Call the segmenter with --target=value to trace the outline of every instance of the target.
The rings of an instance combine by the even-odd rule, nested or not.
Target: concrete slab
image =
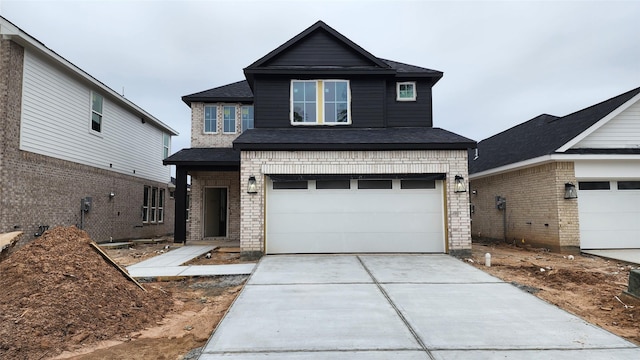
[[[502,281],[460,260],[450,256],[444,255],[362,255],[360,258],[368,269],[369,269],[378,282],[386,283],[497,283]]]
[[[246,264],[236,264],[214,265],[205,265],[189,266],[183,271],[178,275],[183,276],[210,276],[233,275],[246,275],[251,274],[254,269],[256,265],[255,263],[248,263]]]
[[[594,255],[611,259],[624,261],[629,263],[640,264],[640,249],[613,249],[609,250],[582,250],[582,252],[587,254]]]
[[[607,349],[573,350],[511,350],[505,351],[491,350],[445,351],[433,351],[432,354],[436,360],[483,360],[506,359],[531,360],[550,359],[577,360],[634,360],[640,358],[640,349]]]
[[[350,255],[311,255],[302,257],[282,255],[283,256],[269,256],[263,257],[258,268],[249,281],[248,284],[296,284],[361,283],[372,283],[372,280],[356,256]]]
[[[138,268],[159,267],[166,267],[179,266],[197,257],[210,251],[215,247],[212,246],[183,246],[179,248],[170,250],[163,254],[151,258],[130,266],[126,269]]]
[[[188,267],[184,266],[168,266],[146,267],[129,267],[125,268],[131,277],[136,278],[145,278],[166,277],[170,277],[177,276],[183,272]]]
[[[309,284],[303,285],[249,285],[245,287],[205,347],[203,353],[210,354],[232,352],[272,352],[293,351],[300,352],[362,350],[377,350],[382,349],[391,351],[412,350],[421,350],[420,346],[375,284]],[[297,258],[299,262],[306,262],[306,259]],[[266,263],[261,262],[259,268]]]
[[[634,345],[520,290],[509,284],[498,283],[496,284],[385,284],[383,287],[427,347],[433,349],[556,349],[617,348],[634,347]]]
[[[204,354],[199,357],[200,360],[217,360],[221,359],[234,360],[276,359],[280,359],[287,360],[291,359],[302,360],[366,360],[385,360],[389,359],[400,360],[423,360],[428,359],[425,352],[419,351],[328,351],[324,352],[290,352],[268,353],[236,353],[214,354]]]

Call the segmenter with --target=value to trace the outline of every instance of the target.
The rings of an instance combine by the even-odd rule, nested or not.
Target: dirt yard
[[[505,281],[510,282],[540,298],[626,339],[640,345],[640,302],[634,302],[621,296],[622,291],[627,289],[630,269],[640,268],[640,265],[636,265],[587,255],[570,256],[533,249],[529,250],[505,244],[473,243],[473,265]],[[491,267],[485,267],[485,253],[491,253]]]
[[[210,278],[190,278],[178,281],[158,282],[142,282],[145,292],[110,265],[89,245],[90,240],[85,233],[74,228],[57,228],[15,252],[0,263],[0,346],[0,359],[180,359],[194,359],[198,348],[204,345],[211,333],[241,289],[248,276],[230,276]],[[171,250],[172,244],[167,242],[106,251],[117,263],[126,266]],[[194,261],[207,264],[232,263],[240,260],[237,252],[214,252],[209,259],[198,259]]]
[[[74,228],[61,228],[53,230],[12,254],[0,264],[0,359],[134,359],[162,359],[171,360],[194,359],[246,281],[246,276],[195,278],[163,282],[143,282],[144,292],[121,274],[88,245],[90,241],[85,233]],[[473,265],[635,343],[640,344],[640,303],[632,303],[619,295],[627,288],[629,272],[635,265],[589,256],[576,256],[572,259],[563,255],[499,244],[478,244],[473,245]],[[117,263],[126,266],[172,250],[171,241],[106,251]],[[203,256],[192,261],[191,265],[240,263],[238,249],[224,248],[211,253],[210,259]],[[487,252],[492,254],[492,267],[484,267],[484,259]]]

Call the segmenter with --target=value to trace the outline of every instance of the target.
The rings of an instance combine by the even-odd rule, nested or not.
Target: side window
[[[92,100],[91,101],[92,105],[91,118],[91,130],[96,132],[101,133],[102,129],[103,107],[103,97],[95,92],[91,92],[91,96]]]
[[[396,101],[415,101],[417,96],[416,89],[416,82],[399,82],[396,84],[397,96]]]
[[[324,123],[347,123],[349,119],[348,108],[348,100],[349,94],[347,81],[324,81]]]
[[[236,107],[232,105],[230,106],[224,106],[223,111],[223,133],[236,133]]]
[[[148,223],[149,221],[149,212],[150,196],[151,190],[150,192],[150,187],[144,185],[143,200],[142,213],[143,223]]]
[[[157,220],[157,208],[158,204],[157,200],[158,192],[158,188],[154,187],[151,190],[151,196],[150,217],[150,222],[156,222]]]
[[[243,132],[248,129],[253,129],[254,127],[254,107],[250,105],[246,106],[242,106],[242,130]]]
[[[169,156],[170,150],[170,135],[165,133],[163,133],[163,159],[165,159]]]
[[[213,105],[205,105],[204,110],[204,133],[217,133],[217,106]]]
[[[164,219],[164,203],[165,189],[159,189],[158,200],[158,209],[157,214],[158,212],[157,219],[158,223],[163,223]]]

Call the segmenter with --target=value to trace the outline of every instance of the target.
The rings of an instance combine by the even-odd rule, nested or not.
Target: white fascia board
[[[570,149],[575,145],[607,123],[612,119],[634,104],[640,100],[640,94],[638,94],[620,106],[587,129],[571,140],[563,145],[563,146],[556,150],[556,152],[564,152]]]
[[[78,67],[47,47],[42,43],[25,32],[4,18],[0,17],[0,33],[3,39],[11,40],[40,54],[51,60],[77,76],[108,94],[113,99],[131,112],[136,113],[166,132],[173,136],[179,135],[178,132],[121,95]]]
[[[525,168],[542,165],[548,163],[560,161],[594,160],[640,160],[640,154],[554,154],[550,155],[546,155],[510,164],[495,168],[472,174],[469,174],[469,179],[472,180],[492,176]]]

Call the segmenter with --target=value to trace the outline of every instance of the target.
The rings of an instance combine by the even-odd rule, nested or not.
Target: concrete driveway
[[[262,259],[240,295],[203,350],[201,360],[224,359],[460,359],[640,359],[640,348],[600,328],[590,324],[506,283],[452,257],[445,255],[294,255],[288,256],[267,256]]]

